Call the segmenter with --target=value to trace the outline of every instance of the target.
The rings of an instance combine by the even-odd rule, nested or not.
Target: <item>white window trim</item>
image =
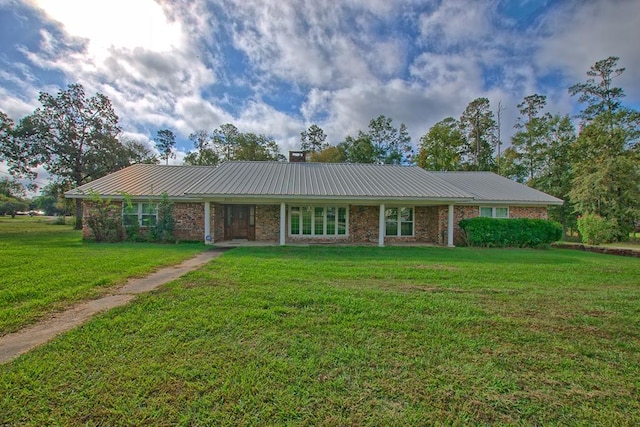
[[[393,237],[410,238],[415,237],[415,227],[416,223],[415,216],[416,213],[415,206],[385,206],[385,224],[384,233],[385,237]],[[402,235],[401,232],[402,227],[401,226],[402,222],[400,220],[400,214],[402,208],[407,208],[412,210],[412,214],[413,220],[411,221],[412,227],[412,231],[411,235]],[[397,209],[397,230],[396,235],[391,235],[387,234],[386,223],[386,209]],[[403,221],[406,223],[408,221]]]
[[[137,207],[137,211],[138,227],[147,227],[142,224],[143,212],[143,204],[155,205],[155,219],[156,225],[158,220],[158,204],[153,202],[131,202],[131,205]],[[125,211],[127,204],[123,202],[122,209],[123,223],[125,216],[134,216],[131,214],[125,214]]]
[[[348,205],[292,205],[288,207],[288,234],[295,237],[316,238],[326,238],[331,237],[344,238],[349,236],[349,209]],[[311,234],[303,234],[302,216],[300,216],[299,233],[293,234],[292,231],[292,209],[295,208],[303,209],[308,207],[312,208],[311,221]],[[327,222],[327,208],[334,208],[336,211],[336,215],[335,234],[326,234]],[[315,234],[315,208],[323,208],[323,234]],[[338,234],[338,219],[337,217],[339,208],[345,208],[345,234]]]
[[[492,214],[490,218],[505,219],[506,219],[510,218],[510,211],[509,206],[479,206],[478,211],[478,216],[481,216],[481,210],[484,209],[490,209],[492,210]],[[505,217],[500,217],[496,216],[496,209],[507,209],[507,216]],[[489,216],[484,216],[487,217]]]

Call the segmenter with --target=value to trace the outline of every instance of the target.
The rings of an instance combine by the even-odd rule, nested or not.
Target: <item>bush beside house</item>
[[[521,218],[505,219],[499,219],[482,217],[460,220],[459,225],[463,232],[466,243],[470,246],[493,247],[537,247],[560,240],[562,235],[562,226],[558,223],[546,220]]]

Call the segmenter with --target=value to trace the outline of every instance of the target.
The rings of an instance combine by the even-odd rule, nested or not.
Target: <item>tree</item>
[[[130,139],[120,140],[124,150],[123,155],[126,160],[127,165],[138,164],[157,164],[159,160],[158,158],[144,143]]]
[[[325,142],[327,137],[323,130],[318,126],[316,124],[312,124],[309,128],[301,133],[301,139],[300,137],[301,145],[301,150],[308,151],[313,153],[321,151],[329,146],[329,144]]]
[[[120,162],[105,161],[120,156],[122,147],[115,138],[119,134],[118,119],[108,98],[99,93],[87,99],[81,84],[72,84],[54,96],[44,92],[40,92],[39,99],[42,106],[36,109],[33,114],[22,119],[15,132],[14,145],[21,156],[25,155],[29,158],[20,160],[23,166],[30,167],[41,165],[59,182],[66,186],[79,186],[106,175],[122,166]],[[76,199],[76,229],[82,228],[82,200]]]
[[[412,149],[410,142],[410,137],[404,123],[401,123],[399,129],[395,128],[392,124],[392,119],[382,115],[370,121],[367,135],[371,142],[375,150],[376,158],[376,163],[383,164],[405,164],[411,162]]]
[[[279,148],[274,139],[261,134],[257,135],[253,133],[244,133],[246,134],[241,134],[237,137],[234,149],[234,156],[233,160],[250,161],[281,161],[285,160],[285,157],[279,153]]]
[[[500,175],[501,175],[517,182],[524,184],[527,180],[527,169],[523,163],[521,154],[512,146],[504,150],[501,157],[501,162]]]
[[[493,113],[490,108],[490,101],[486,98],[477,98],[468,104],[459,121],[461,130],[466,139],[466,143],[462,154],[465,166],[467,170],[489,171],[494,169],[494,164],[493,153],[496,142],[496,124]]]
[[[186,155],[184,161],[186,165],[205,166],[216,166],[220,161],[220,157],[216,152],[212,144],[212,136],[207,131],[202,130],[189,134],[189,138],[193,143],[196,150],[191,152]]]
[[[541,163],[538,175],[528,182],[530,186],[553,196],[563,199],[564,203],[560,206],[552,206],[548,207],[549,218],[563,224],[563,235],[566,236],[567,228],[574,228],[576,224],[576,216],[570,194],[574,177],[574,170],[572,166],[573,153],[576,136],[575,128],[569,116],[554,115],[548,120],[548,135],[542,150]]]
[[[160,159],[164,159],[167,166],[169,158],[175,158],[176,156],[174,151],[176,143],[175,139],[176,139],[175,135],[172,130],[166,129],[158,130],[155,139],[156,147],[160,154]]]
[[[24,185],[14,179],[9,179],[4,177],[0,179],[0,194],[8,197],[21,198],[26,197],[26,189]]]
[[[342,163],[346,161],[346,156],[344,150],[339,146],[329,146],[317,152],[312,152],[310,158],[310,162],[335,163]]]
[[[0,161],[4,161],[8,164],[11,175],[19,177],[36,178],[36,173],[31,169],[38,165],[32,149],[33,143],[33,136],[35,133],[35,126],[32,117],[27,117],[21,120],[18,125],[8,116],[4,113],[0,111]]]
[[[527,171],[529,181],[532,180],[539,174],[545,145],[548,140],[550,131],[549,122],[552,116],[548,113],[543,114],[542,111],[546,105],[546,96],[534,94],[525,97],[523,101],[517,106],[520,113],[515,128],[519,130],[512,136],[512,146],[517,150],[519,157]]]
[[[606,59],[598,61],[594,64],[586,74],[590,77],[584,82],[575,84],[568,89],[571,96],[580,95],[577,101],[588,104],[586,108],[581,112],[580,117],[587,122],[591,121],[597,117],[602,115],[609,116],[621,107],[621,100],[625,95],[623,89],[618,87],[612,87],[612,82],[614,78],[622,74],[626,68],[616,68],[619,57],[611,56]],[[611,129],[613,125],[609,122]]]
[[[354,138],[350,136],[347,136],[344,141],[338,145],[338,149],[344,153],[344,160],[349,163],[376,163],[378,159],[377,151],[373,144],[369,135],[359,131],[358,137]]]
[[[453,117],[448,117],[432,126],[427,134],[423,135],[420,140],[420,145],[417,160],[417,165],[423,169],[437,171],[452,171],[459,170],[460,166],[460,153],[463,147],[465,140],[458,123]]]
[[[640,216],[640,161],[637,149],[640,132],[640,113],[622,105],[621,100],[625,95],[622,88],[612,86],[613,79],[624,72],[624,68],[616,68],[618,57],[610,57],[595,63],[588,72],[586,82],[573,85],[568,89],[571,95],[580,94],[579,101],[588,104],[580,115],[582,120],[580,133],[574,146],[576,156],[574,164],[575,175],[570,195],[577,210],[583,214],[597,214],[615,225],[614,240],[626,240]]]
[[[237,127],[232,124],[228,123],[220,126],[220,128],[213,131],[212,138],[214,149],[217,153],[221,161],[231,160],[235,160],[235,151],[238,145],[238,139],[241,135]]]

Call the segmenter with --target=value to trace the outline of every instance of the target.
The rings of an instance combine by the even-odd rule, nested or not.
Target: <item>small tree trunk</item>
[[[77,198],[75,201],[76,206],[75,207],[75,224],[74,229],[78,230],[82,230],[82,222],[83,216],[82,203],[82,199]]]

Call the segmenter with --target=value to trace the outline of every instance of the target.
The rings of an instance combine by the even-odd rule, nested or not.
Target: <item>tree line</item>
[[[587,73],[586,81],[572,85],[567,91],[585,106],[577,118],[577,129],[571,116],[548,113],[546,96],[538,94],[527,95],[517,106],[519,114],[510,146],[501,153],[500,122],[502,110],[500,103],[495,114],[487,98],[478,98],[470,102],[459,118],[448,117],[436,123],[420,138],[417,155],[413,154],[406,128],[402,123],[397,130],[391,123],[391,119],[381,116],[371,121],[368,130],[333,146],[326,144],[324,133],[315,124],[301,134],[301,149],[311,151],[311,161],[404,164],[414,163],[427,170],[442,171],[491,171],[525,184],[564,200],[563,205],[549,207],[550,218],[561,223],[564,230],[575,229],[578,218],[595,216],[605,222],[610,231],[608,240],[627,240],[640,223],[640,151],[638,143],[640,136],[640,113],[622,103],[625,94],[622,88],[614,86],[613,81],[626,70],[617,66],[619,58],[613,56],[596,62]]]
[[[314,123],[300,134],[300,149],[308,152],[310,161],[389,164],[415,164],[427,170],[446,171],[492,171],[565,200],[563,206],[550,208],[550,217],[573,229],[578,215],[596,215],[610,221],[616,239],[626,239],[640,217],[640,176],[637,141],[640,134],[639,113],[623,104],[624,90],[613,85],[613,79],[625,71],[617,66],[618,57],[609,57],[594,64],[587,73],[587,80],[567,88],[585,106],[579,115],[577,130],[572,116],[547,113],[546,96],[538,94],[527,95],[517,106],[519,114],[510,146],[503,152],[500,134],[501,104],[494,113],[487,98],[478,98],[470,102],[458,118],[448,117],[436,123],[420,139],[415,153],[406,125],[395,126],[392,119],[383,115],[370,120],[368,127],[334,145],[328,144],[325,132]],[[0,111],[0,161],[6,161],[13,177],[35,177],[34,169],[42,165],[55,179],[47,189],[47,196],[59,196],[70,188],[84,184],[135,163],[155,163],[175,157],[176,135],[169,129],[158,130],[154,139],[158,154],[152,153],[143,143],[122,138],[117,116],[108,98],[100,93],[87,97],[81,84],[73,84],[55,96],[42,92],[39,97],[41,105],[17,123]],[[194,148],[183,158],[186,165],[215,165],[228,160],[286,161],[274,139],[264,134],[244,133],[230,122],[212,131],[199,130],[189,135]],[[19,192],[13,180],[4,193],[15,196]],[[76,226],[80,228],[81,202],[76,201]]]

